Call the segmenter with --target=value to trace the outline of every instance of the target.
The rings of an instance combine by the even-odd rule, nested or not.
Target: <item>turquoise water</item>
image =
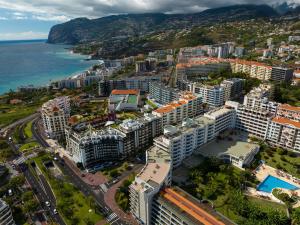
[[[66,77],[84,71],[97,62],[93,61],[85,61],[87,57],[76,54],[71,54],[67,48],[71,46],[61,45],[54,45],[48,44],[43,40],[38,41],[10,41],[0,42],[0,94],[7,92],[11,89],[14,90],[19,86],[24,85],[45,85],[52,81]]]
[[[257,189],[257,190],[265,192],[271,193],[274,188],[282,188],[290,190],[294,190],[299,189],[299,188],[289,183],[278,178],[274,177],[270,175],[261,183],[260,183]]]

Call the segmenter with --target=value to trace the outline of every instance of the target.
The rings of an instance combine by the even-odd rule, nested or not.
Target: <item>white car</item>
[[[49,201],[46,201],[45,204],[47,207],[50,207],[51,205]]]
[[[53,210],[53,212],[55,215],[59,213],[58,212],[56,208]]]

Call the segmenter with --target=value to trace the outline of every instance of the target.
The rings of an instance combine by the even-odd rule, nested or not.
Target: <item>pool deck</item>
[[[293,195],[300,196],[300,179],[294,177],[289,174],[282,171],[269,166],[265,164],[261,164],[254,172],[255,175],[257,179],[261,182],[262,182],[270,175],[293,185],[299,188],[299,190],[294,190],[280,189],[284,192],[290,195],[290,196]],[[274,197],[271,193],[263,192],[257,190],[253,188],[249,189],[248,190],[248,194],[258,197],[268,197],[274,201],[275,201]],[[294,208],[295,206],[299,207],[300,203],[299,201],[297,204],[293,206]]]

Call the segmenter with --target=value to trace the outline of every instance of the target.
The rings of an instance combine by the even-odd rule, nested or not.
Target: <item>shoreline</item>
[[[17,86],[10,88],[10,90],[4,87],[2,91],[4,92],[0,91],[0,96],[2,96],[6,95],[12,90],[13,92],[17,92],[19,87],[29,87],[31,86],[37,88],[42,87],[40,88],[46,87],[52,83],[52,82],[56,82],[65,79],[70,79],[74,77],[78,76],[83,73],[84,73],[89,70],[95,65],[98,63],[98,60],[94,60],[90,59],[90,55],[86,55],[73,52],[72,47],[68,46],[63,48],[65,52],[65,54],[71,56],[78,57],[80,56],[85,58],[77,59],[73,59],[76,60],[90,62],[90,65],[86,65],[86,67],[78,70],[74,72],[66,73],[59,75],[58,76],[59,72],[57,72],[55,76],[54,74],[40,75],[45,77],[49,80],[42,81],[38,81],[37,83],[27,83],[26,81],[22,84],[18,84]],[[15,41],[9,41],[9,43],[13,42]],[[40,41],[36,41],[39,42],[43,42],[42,40]],[[53,75],[54,77],[55,78],[50,77]],[[19,41],[16,43],[20,43]],[[47,44],[46,42],[43,43]],[[96,62],[91,62],[94,61]]]

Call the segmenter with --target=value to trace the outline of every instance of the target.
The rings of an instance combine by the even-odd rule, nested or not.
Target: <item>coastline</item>
[[[6,78],[0,87],[0,95],[8,94],[11,88],[15,92],[17,91],[18,87],[27,86],[31,85],[35,87],[44,87],[55,81],[71,78],[79,75],[92,68],[96,63],[97,65],[97,60],[89,60],[90,55],[85,55],[72,52],[72,47],[68,46],[64,46],[61,50],[58,46],[60,45],[55,45],[54,51],[50,46],[50,52],[51,56],[54,60],[54,62],[48,61],[53,64],[52,67],[55,67],[55,62],[58,61],[66,61],[70,64],[68,68],[62,67],[61,71],[60,68],[61,66],[56,68],[52,70],[48,70],[44,69],[43,73],[33,74],[37,72],[35,70],[31,73],[23,73],[25,74],[21,79],[17,79],[18,75],[14,76],[14,75],[9,78],[3,74],[2,75]],[[3,42],[2,46],[10,46],[23,44],[27,45],[33,43],[43,43],[48,44],[42,40],[37,41],[24,41],[26,42],[18,41],[9,41]],[[3,58],[1,62],[5,62]],[[82,63],[86,61],[88,63]],[[79,69],[73,69],[77,67]],[[7,45],[4,43],[8,43]],[[1,73],[0,78],[1,80]],[[16,78],[16,80],[13,79]]]

